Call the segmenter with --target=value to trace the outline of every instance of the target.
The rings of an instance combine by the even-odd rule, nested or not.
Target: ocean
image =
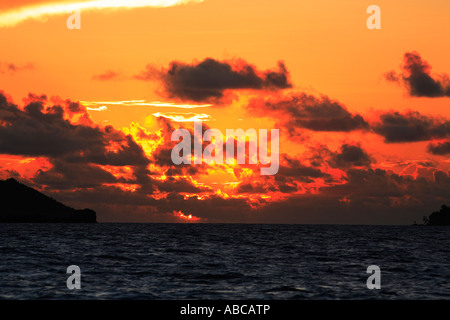
[[[33,299],[64,300],[106,300],[125,299],[138,300],[225,299],[238,300],[255,299],[282,300],[303,299],[307,300],[368,299],[450,299],[450,227],[396,226],[291,225],[241,224],[130,224],[100,223],[96,224],[0,224],[0,299],[29,300]],[[69,290],[66,281],[72,275],[66,272],[71,264],[80,267],[80,289]],[[371,264],[380,268],[380,289],[367,289],[367,279],[372,275],[366,271]]]

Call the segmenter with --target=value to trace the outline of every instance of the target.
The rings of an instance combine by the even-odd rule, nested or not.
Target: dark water
[[[0,299],[450,299],[450,227],[381,226],[269,225],[184,224],[0,224]],[[66,285],[68,265],[78,265],[81,269],[81,290],[69,290]],[[369,290],[366,285],[368,265],[378,265],[381,270],[381,290]]]

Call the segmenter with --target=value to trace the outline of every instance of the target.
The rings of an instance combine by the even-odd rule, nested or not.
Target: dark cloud
[[[239,199],[233,198],[225,199],[215,195],[211,195],[204,199],[200,199],[196,196],[186,196],[182,195],[177,192],[170,192],[167,197],[156,199],[151,197],[141,192],[129,192],[116,188],[108,186],[103,186],[90,190],[81,190],[76,193],[65,190],[54,194],[46,192],[51,196],[59,201],[72,205],[79,205],[82,207],[90,207],[97,211],[99,221],[114,222],[120,221],[127,222],[138,222],[161,221],[167,213],[171,213],[174,211],[181,211],[186,214],[191,214],[202,218],[209,222],[239,222],[252,221],[253,217],[252,209],[246,199],[240,198]],[[139,215],[132,215],[132,211],[139,212]]]
[[[432,203],[435,207],[441,200],[444,203],[450,201],[450,195],[447,190],[450,186],[450,178],[447,173],[435,169],[430,178],[426,178],[419,174],[416,179],[410,175],[401,175],[393,173],[380,169],[349,169],[347,172],[347,183],[334,186],[324,191],[324,193],[346,195],[355,202],[370,204],[383,204],[387,207],[398,208],[408,205],[415,205],[422,206],[426,203]]]
[[[249,166],[233,168],[240,184],[222,189],[222,194],[195,181],[195,175],[209,172],[201,166],[174,166],[169,154],[175,142],[170,141],[171,134],[179,124],[164,118],[157,118],[159,130],[149,133],[143,129],[135,135],[138,140],[164,140],[148,160],[134,139],[111,127],[101,128],[93,125],[67,120],[71,112],[76,117],[85,113],[84,106],[67,100],[62,101],[50,99],[54,104],[46,108],[49,99],[44,95],[29,95],[23,108],[9,103],[4,95],[0,93],[0,153],[45,157],[49,164],[27,179],[30,185],[42,190],[56,199],[75,207],[88,207],[96,210],[100,221],[123,221],[134,222],[163,221],[166,216],[179,211],[213,222],[316,223],[371,223],[378,224],[395,223],[408,224],[428,213],[433,208],[449,202],[450,178],[448,172],[439,171],[432,162],[421,163],[417,170],[402,171],[403,175],[369,167],[374,161],[359,144],[345,143],[336,151],[331,151],[323,144],[301,156],[281,155],[278,173],[273,176],[261,176],[258,170],[246,170]],[[339,119],[358,118],[338,103],[326,98],[297,95],[296,100],[288,98],[277,101],[257,101],[258,114],[274,116],[292,129],[302,128],[319,129],[323,126],[312,126],[311,120],[326,119],[332,127]],[[418,136],[403,133],[418,126],[424,129],[420,139],[448,136],[448,122],[444,119],[413,113],[401,114],[393,112],[383,115],[374,127],[390,141],[414,141]],[[4,166],[1,173],[19,177],[20,173]],[[368,124],[364,121],[351,130],[368,128]],[[5,135],[20,146],[12,146]],[[66,150],[60,139],[68,144]],[[116,174],[122,170],[130,174]],[[432,144],[436,148],[444,143]],[[209,128],[203,125],[203,131]],[[30,140],[37,146],[32,146]]]
[[[275,179],[284,179],[281,177],[286,177],[293,178],[299,181],[306,182],[313,182],[313,178],[321,178],[328,177],[328,175],[317,168],[311,167],[305,165],[298,159],[289,156],[284,153],[281,160],[281,164],[279,170],[276,176],[275,174]]]
[[[243,181],[238,185],[237,189],[237,193],[242,194],[266,194],[270,192],[275,192],[279,191],[284,192],[293,192],[297,191],[297,187],[293,185],[285,185],[280,187],[273,183],[270,183],[258,181]]]
[[[125,165],[144,165],[149,163],[142,149],[130,136],[126,136],[121,132],[110,126],[103,128],[81,124],[75,124],[64,118],[65,111],[63,107],[56,105],[49,107],[44,107],[42,100],[46,100],[45,96],[39,96],[29,95],[28,99],[35,100],[21,109],[15,105],[7,102],[4,96],[0,94],[0,153],[27,156],[43,156],[62,159],[71,162],[89,162],[104,165],[120,166]],[[80,104],[71,102],[66,105],[70,113],[81,112]]]
[[[372,163],[373,159],[358,145],[342,144],[340,151],[335,153],[332,157],[332,161],[333,165],[339,168],[343,168],[355,166],[368,166]]]
[[[347,132],[360,129],[361,130],[368,129],[368,123],[364,120],[362,116],[352,114],[343,106],[339,102],[333,101],[323,95],[320,99],[304,93],[300,93],[277,100],[271,100],[253,99],[247,107],[248,112],[253,115],[276,117],[281,125],[285,128],[293,135],[297,134],[296,130],[302,128],[317,131],[326,131]]]
[[[141,146],[137,144],[131,136],[115,129],[111,126],[101,127],[79,124],[75,124],[64,118],[67,113],[73,113],[82,112],[83,107],[70,101],[66,101],[64,107],[58,105],[45,108],[46,96],[29,95],[25,101],[29,103],[22,109],[15,105],[8,102],[5,96],[0,93],[0,154],[46,157],[51,165],[50,169],[38,170],[34,177],[29,179],[29,183],[39,189],[58,191],[77,189],[77,193],[81,190],[90,190],[99,188],[104,191],[115,193],[114,189],[133,185],[136,193],[144,199],[157,191],[166,193],[177,192],[195,193],[210,192],[211,188],[198,186],[191,180],[185,177],[174,177],[170,176],[163,180],[154,178],[148,167],[150,161],[146,156]],[[127,167],[132,173],[126,177],[114,174],[115,170],[110,167]],[[168,134],[172,127],[165,119],[160,119],[161,127]],[[183,173],[194,173],[187,166]],[[134,192],[128,192],[131,198],[135,199]],[[150,135],[143,138],[156,138]],[[105,184],[111,186],[105,189]]]
[[[443,75],[439,77],[442,79],[436,79],[431,76],[431,66],[421,58],[420,54],[416,52],[409,52],[404,54],[404,61],[402,67],[402,74],[397,74],[394,70],[385,74],[385,78],[389,81],[396,82],[401,82],[405,84],[411,96],[420,97],[439,97],[450,96],[450,85],[448,79],[448,75]]]
[[[316,179],[321,179],[328,183],[332,183],[333,179],[329,174],[324,172],[319,168],[313,167],[306,165],[299,159],[283,154],[280,159],[280,165],[277,174],[273,176],[257,177],[242,177],[243,181],[239,185],[237,189],[237,193],[260,194],[265,194],[271,192],[279,192],[288,194],[297,192],[302,190],[302,184],[314,183]],[[240,176],[235,173],[238,177]]]
[[[384,76],[387,81],[394,82],[398,82],[400,79],[399,75],[394,71],[392,70],[393,71],[386,72],[384,75]]]
[[[68,103],[68,107],[67,109],[70,114],[73,114],[84,113],[86,109],[79,103],[77,102],[73,102],[69,101]]]
[[[87,144],[93,148],[102,148],[102,133],[96,128],[73,125],[68,121],[63,119],[63,109],[57,105],[45,111],[41,102],[32,102],[22,110],[15,105],[3,103],[0,104],[0,121],[3,125],[0,128],[0,152],[9,154],[33,156],[59,156],[75,152],[80,152],[85,149]]]
[[[321,187],[320,191],[314,194],[299,194],[278,202],[270,202],[260,208],[254,210],[254,220],[266,223],[278,223],[282,221],[286,223],[318,223],[347,224],[411,224],[414,220],[421,221],[422,216],[430,213],[433,208],[439,208],[442,204],[450,202],[450,195],[447,190],[450,186],[450,178],[446,172],[436,171],[431,179],[424,179],[420,176],[416,179],[409,176],[402,176],[379,169],[359,168],[351,168],[346,171],[345,182]]]
[[[93,125],[86,112],[86,108],[78,103],[58,98],[51,98],[53,102],[61,104],[46,107],[47,99],[45,95],[38,96],[31,94],[25,99],[26,106],[22,108],[8,102],[4,95],[0,93],[0,154],[40,157],[45,157],[51,165],[50,169],[40,170],[29,181],[34,187],[55,190],[91,189],[99,187],[105,184],[138,184],[143,191],[149,194],[156,190],[153,185],[154,181],[148,176],[151,174],[147,168],[150,162],[142,149],[131,136],[115,129],[111,125],[103,128]],[[131,177],[126,178],[118,178],[103,166],[116,167],[127,166],[131,171]],[[76,119],[81,123],[73,122],[65,117]]]
[[[208,192],[212,190],[211,188],[207,187],[199,187],[193,184],[191,180],[185,177],[169,177],[162,182],[160,181],[155,181],[154,183],[158,190],[164,192],[188,193],[193,193]]]
[[[450,135],[450,122],[444,119],[423,115],[418,112],[412,112],[412,111],[405,114],[401,114],[398,112],[394,112],[382,114],[380,117],[381,122],[377,123],[372,126],[373,130],[378,134],[382,135],[387,143],[406,142],[413,142],[430,140],[436,138],[443,138]]]
[[[450,178],[446,172],[436,171],[433,180],[418,179],[389,173],[379,169],[348,169],[346,183],[323,187],[317,194],[300,194],[291,196],[281,201],[269,201],[259,200],[254,206],[245,198],[224,198],[213,195],[202,200],[195,196],[184,197],[176,192],[171,193],[167,198],[154,199],[141,192],[130,193],[116,188],[104,186],[89,190],[80,190],[78,194],[67,190],[51,196],[57,199],[82,207],[91,207],[97,211],[101,221],[116,221],[121,218],[125,221],[153,221],[167,212],[178,210],[206,219],[210,222],[294,223],[376,224],[411,224],[414,220],[421,221],[422,216],[430,213],[432,209],[450,201]],[[243,183],[240,187],[242,193],[252,194],[278,190],[272,186],[265,187],[255,181]],[[135,216],[123,215],[124,205],[130,205],[129,210],[140,208],[143,213]],[[112,216],[112,210],[121,211]],[[87,201],[78,205],[80,199]],[[293,186],[291,192],[298,191]]]
[[[450,141],[445,141],[447,142],[443,142],[435,144],[429,144],[428,147],[428,151],[431,153],[435,155],[445,155],[450,154]]]
[[[30,70],[34,69],[34,65],[31,63],[20,65],[14,63],[4,62],[0,62],[0,74],[9,73],[9,74],[13,74],[17,72],[26,70]]]
[[[158,126],[161,128],[161,135],[164,141],[163,143],[158,146],[152,154],[152,162],[166,170],[165,174],[169,176],[180,175],[195,175],[201,173],[205,173],[209,165],[205,164],[206,163],[192,165],[183,163],[178,165],[174,164],[171,157],[172,150],[180,141],[172,141],[171,138],[172,133],[177,129],[182,128],[189,131],[191,139],[191,155],[194,156],[194,143],[195,137],[192,125],[188,126],[179,126],[175,127],[172,121],[163,117],[157,117]],[[202,123],[202,138],[206,130],[211,129],[204,123]],[[202,151],[210,142],[202,140]],[[224,151],[225,149],[225,143],[224,145]]]
[[[119,138],[116,150],[110,151],[106,151],[104,146],[101,148],[87,148],[80,154],[71,154],[63,158],[67,161],[76,162],[88,162],[103,165],[121,166],[132,165],[130,166],[146,165],[150,162],[141,147],[135,142],[131,136],[125,136],[116,132]],[[111,127],[107,127],[103,138],[107,140],[109,136],[109,130],[115,130]],[[108,141],[114,141],[113,139]]]
[[[172,62],[168,69],[157,70],[154,66],[149,66],[135,78],[142,80],[148,80],[159,79],[164,85],[166,92],[169,97],[200,102],[215,100],[220,100],[224,95],[224,91],[230,89],[253,89],[257,90],[266,89],[272,89],[277,90],[291,87],[289,80],[289,74],[283,62],[279,62],[277,70],[264,71],[262,72],[258,70],[253,66],[242,60],[221,62],[211,58],[208,58],[199,63],[188,64],[179,62]]]
[[[60,160],[54,159],[51,162],[53,167],[45,171],[39,170],[32,180],[36,184],[40,186],[45,186],[53,190],[61,190],[68,189],[70,190],[84,188],[89,189],[98,187],[106,183],[115,183],[119,181],[110,173],[95,165],[86,163],[71,163]]]
[[[101,81],[118,80],[122,78],[122,77],[121,73],[111,70],[109,70],[101,74],[95,75],[92,76],[92,79],[95,80]]]

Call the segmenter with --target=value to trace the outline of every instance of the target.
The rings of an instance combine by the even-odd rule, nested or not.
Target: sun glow
[[[85,10],[89,11],[93,10],[112,9],[128,9],[150,7],[167,7],[184,4],[191,2],[201,2],[204,0],[130,0],[126,1],[118,0],[93,0],[91,1],[86,1],[66,3],[62,2],[58,3],[51,3],[35,6],[28,6],[15,10],[11,10],[0,14],[0,27],[12,27],[28,19],[42,20],[52,15],[57,15],[71,13],[78,10]]]
[[[193,214],[187,214],[189,215],[184,214],[181,210],[179,211],[174,211],[173,214],[176,217],[180,218],[182,221],[187,222],[199,222],[201,219],[192,215]]]

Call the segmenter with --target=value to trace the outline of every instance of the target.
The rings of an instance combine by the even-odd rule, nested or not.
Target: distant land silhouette
[[[0,223],[96,223],[96,212],[90,209],[78,210],[67,206],[45,195],[38,191],[23,184],[12,178],[5,180],[0,180]]]
[[[443,204],[440,210],[441,211],[431,213],[428,218],[424,216],[423,218],[424,224],[424,225],[429,226],[450,226],[450,208]]]

